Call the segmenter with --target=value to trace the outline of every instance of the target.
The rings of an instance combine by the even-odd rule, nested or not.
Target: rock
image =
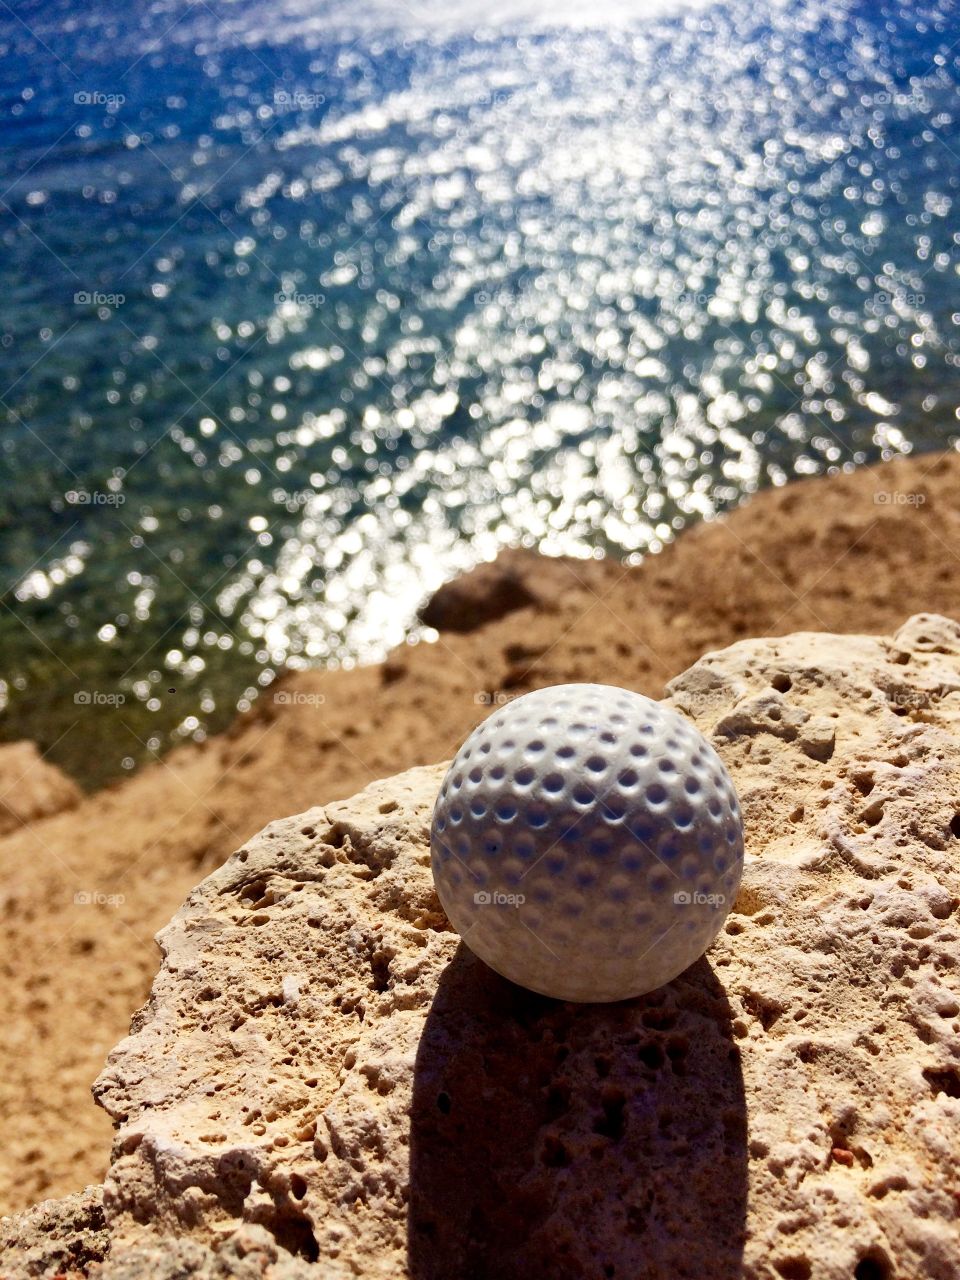
[[[5,1280],[16,1280],[55,1275],[65,1277],[86,1275],[89,1266],[106,1258],[110,1242],[102,1208],[102,1188],[91,1186],[80,1193],[57,1200],[46,1200],[16,1215],[0,1219],[0,1275]]]
[[[153,1243],[123,1250],[112,1244],[102,1216],[102,1188],[89,1186],[83,1193],[41,1203],[15,1216],[0,1219],[0,1246],[2,1250],[1,1280],[31,1280],[35,1277],[53,1277],[57,1280],[79,1280],[85,1276],[101,1280],[182,1280],[187,1276],[200,1280],[289,1280],[317,1280],[317,1271],[311,1264],[290,1256],[263,1227],[245,1223],[212,1248],[193,1239],[164,1236]],[[347,1280],[347,1274],[334,1266],[323,1274],[334,1280]]]
[[[960,1276],[960,922],[960,625],[944,618],[912,618],[893,638],[807,634],[742,642],[704,658],[671,684],[670,703],[713,739],[741,793],[747,825],[747,866],[735,908],[709,954],[659,992],[614,1006],[571,1006],[514,988],[475,960],[449,928],[431,887],[428,836],[431,807],[445,766],[414,770],[371,786],[353,798],[270,825],[199,886],[159,937],[164,959],[150,999],[94,1087],[117,1127],[103,1205],[113,1244],[101,1280],[204,1276],[280,1280],[325,1277],[578,1277],[864,1280],[869,1277],[939,1280]]]
[[[265,1228],[250,1224],[244,1224],[219,1242],[215,1249],[190,1238],[163,1236],[154,1243],[127,1249],[114,1248],[106,1265],[89,1273],[98,1280],[182,1280],[187,1276],[195,1280],[297,1280],[319,1280],[316,1266],[288,1254]],[[322,1271],[323,1280],[348,1280],[348,1273],[334,1265]]]
[[[425,624],[442,632],[468,632],[519,609],[533,604],[550,610],[559,593],[584,589],[576,573],[576,562],[561,558],[550,558],[520,549],[505,549],[491,562],[481,564],[465,574],[446,583],[437,590],[420,610],[420,618]]]
[[[172,1229],[214,1249],[244,1222],[264,1227],[288,1255],[365,1276],[521,1275],[539,1258],[567,1259],[571,1275],[593,1275],[601,1258],[629,1276],[643,1251],[667,1273],[677,1273],[692,1247],[683,1234],[662,1234],[678,1213],[725,1233],[699,1256],[734,1261],[741,1245],[746,1169],[743,1086],[728,1004],[711,966],[702,961],[670,988],[630,1005],[575,1008],[521,992],[476,961],[450,930],[434,895],[429,867],[429,821],[444,765],[376,783],[356,798],[271,825],[200,886],[160,938],[165,963],[132,1036],[115,1050],[94,1091],[119,1125],[105,1196],[117,1251],[150,1247]]]
[[[746,641],[706,657],[669,685],[671,703],[709,732],[739,787],[747,825],[748,864],[736,907],[725,929],[730,943],[709,953],[733,1005],[743,1009],[733,1024],[743,1055],[750,1141],[748,1275],[956,1277],[960,1272],[960,1230],[955,1192],[960,1174],[960,926],[960,624],[924,614],[909,620],[891,639],[802,633],[772,640]]]
[[[42,758],[35,743],[27,740],[0,745],[0,836],[38,818],[50,816],[77,805],[82,797],[79,787],[61,770]]]
[[[960,546],[960,453],[928,454],[766,489],[719,520],[693,523],[670,545],[633,566],[610,559],[550,560],[527,579],[537,585],[562,568],[547,609],[525,608],[467,634],[445,633],[436,644],[403,644],[383,667],[284,672],[225,733],[182,746],[71,810],[2,836],[6,914],[0,965],[6,978],[5,1033],[0,1040],[0,1206],[8,1212],[102,1179],[110,1129],[106,1115],[91,1103],[88,1090],[109,1049],[128,1029],[131,1010],[142,1004],[158,964],[153,938],[198,880],[271,819],[354,793],[373,779],[449,755],[482,716],[524,690],[567,681],[606,680],[653,696],[700,656],[743,637],[802,630],[888,634],[919,608],[960,618],[960,574],[953,573],[943,545]],[[923,508],[877,502],[896,492],[927,494]],[[55,1075],[56,1090],[36,1087]]]

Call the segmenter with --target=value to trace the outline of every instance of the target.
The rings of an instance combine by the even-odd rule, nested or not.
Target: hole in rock
[[[862,819],[868,826],[874,826],[879,824],[882,819],[884,811],[884,801],[878,800],[863,810]]]
[[[955,1068],[948,1067],[944,1068],[930,1068],[924,1069],[923,1074],[935,1097],[942,1093],[952,1098],[960,1098],[960,1072]]]
[[[570,1153],[562,1141],[551,1135],[547,1135],[544,1140],[542,1156],[542,1163],[548,1167],[555,1168],[569,1167],[571,1161]]]
[[[279,1245],[295,1256],[315,1263],[319,1257],[319,1248],[309,1222],[302,1217],[290,1215],[278,1218],[275,1222],[267,1225]]]
[[[642,1045],[638,1050],[638,1056],[645,1066],[653,1070],[658,1070],[664,1064],[664,1055],[659,1045],[654,1042]]]
[[[605,1089],[601,1102],[602,1110],[602,1115],[597,1118],[593,1127],[595,1133],[609,1138],[615,1141],[623,1137],[626,1126],[625,1110],[626,1100],[625,1096],[619,1089]]]
[[[853,1272],[854,1280],[887,1280],[890,1275],[890,1269],[886,1260],[877,1254],[864,1256],[856,1265]]]
[[[775,1263],[776,1270],[783,1280],[809,1280],[812,1273],[811,1264],[806,1258],[789,1258]]]

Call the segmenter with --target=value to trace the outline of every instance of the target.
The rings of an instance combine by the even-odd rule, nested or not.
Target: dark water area
[[[444,579],[507,544],[636,560],[761,487],[907,453],[955,446],[960,389],[957,202],[960,177],[960,18],[956,4],[696,3],[565,5],[338,5],[305,3],[53,3],[0,7],[0,736],[32,738],[87,785],[102,783],[188,739],[201,739],[265,692],[281,667],[369,662],[412,632],[417,604]]]

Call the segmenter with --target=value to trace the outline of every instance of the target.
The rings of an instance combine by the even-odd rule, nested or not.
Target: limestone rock
[[[672,704],[712,736],[740,791],[747,827],[748,863],[726,939],[709,954],[732,1004],[741,1006],[733,1026],[743,1055],[750,1152],[748,1275],[950,1277],[960,1275],[960,1220],[956,1192],[960,1177],[960,926],[960,625],[948,619],[919,614],[890,638],[803,634],[738,644],[704,658],[669,686]]]
[[[0,836],[38,818],[49,816],[75,806],[83,797],[76,784],[59,768],[42,758],[35,743],[29,739],[0,745]]]
[[[521,549],[503,549],[494,561],[480,564],[470,571],[446,583],[437,590],[420,610],[421,621],[440,631],[469,632],[486,623],[534,603],[549,609],[559,594],[583,587],[575,572],[575,562],[562,558],[549,558]]]
[[[4,1280],[23,1280],[51,1275],[69,1277],[85,1275],[88,1268],[106,1257],[110,1243],[102,1208],[102,1189],[92,1186],[80,1193],[57,1200],[46,1200],[16,1215],[0,1219],[0,1277]]]
[[[677,1277],[944,1280],[960,1276],[960,746],[960,624],[924,615],[889,638],[805,634],[744,642],[705,657],[671,685],[670,703],[713,739],[741,793],[747,825],[747,867],[734,911],[708,955],[663,989],[619,1006],[575,1006],[549,1001],[513,987],[475,960],[448,927],[430,883],[428,821],[444,766],[408,771],[345,801],[270,825],[200,885],[160,936],[164,959],[150,1002],[110,1058],[95,1091],[118,1127],[103,1203],[113,1243],[101,1280],[179,1277],[456,1277],[661,1280]]]
[[[242,1222],[262,1225],[291,1255],[363,1276],[518,1276],[549,1256],[572,1275],[601,1275],[601,1264],[632,1275],[642,1254],[665,1274],[679,1274],[692,1248],[675,1215],[724,1234],[698,1257],[734,1261],[741,1246],[746,1167],[743,1089],[727,999],[706,961],[671,987],[628,1005],[576,1008],[521,992],[474,959],[450,930],[435,898],[429,868],[429,821],[444,765],[374,784],[356,798],[271,825],[200,886],[161,937],[164,966],[133,1035],[113,1053],[95,1092],[119,1124],[105,1200],[117,1248],[142,1247],[163,1232],[183,1232],[213,1248]]]

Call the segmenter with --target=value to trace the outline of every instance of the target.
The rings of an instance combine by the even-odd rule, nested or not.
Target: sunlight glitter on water
[[[871,161],[846,164],[861,140],[849,124],[859,116],[869,136],[872,115],[839,77],[826,85],[784,56],[766,59],[763,91],[744,92],[742,69],[757,51],[735,43],[700,67],[675,46],[665,67],[656,37],[643,33],[619,40],[606,32],[599,42],[555,38],[501,69],[492,95],[489,65],[459,66],[455,90],[442,78],[417,84],[346,117],[280,134],[279,149],[320,147],[351,138],[350,176],[368,184],[367,220],[390,214],[400,232],[445,220],[453,229],[448,260],[400,338],[354,385],[378,401],[379,372],[397,376],[415,352],[436,360],[432,389],[396,408],[377,404],[370,429],[352,433],[350,443],[376,457],[382,439],[410,431],[417,449],[409,469],[357,488],[364,514],[335,539],[308,502],[302,526],[279,552],[278,569],[258,584],[243,622],[278,661],[375,657],[403,637],[419,599],[450,574],[518,540],[551,553],[591,555],[599,545],[630,557],[661,547],[689,518],[708,518],[769,478],[775,482],[865,457],[841,432],[854,404],[881,416],[898,410],[868,386],[871,338],[882,326],[911,327],[913,349],[945,350],[944,336],[909,292],[919,293],[918,271],[891,261],[865,278],[862,256],[887,225],[880,212],[826,222],[812,202],[838,195],[876,204],[888,194]],[[441,432],[465,382],[478,385],[467,411],[477,432],[444,440]],[[363,272],[362,250],[350,247],[320,282],[325,288],[352,285]],[[878,420],[868,442],[883,453],[912,447],[904,433]],[[435,311],[453,315],[466,299],[473,305],[451,336],[426,337]],[[326,586],[309,600],[286,606],[291,580],[300,586],[319,569]],[[838,272],[868,296],[859,316],[829,279]],[[758,417],[781,388],[796,402],[757,433]],[[377,306],[355,326],[372,346],[381,338]],[[841,397],[834,354],[824,351],[825,328],[846,358]],[[412,518],[397,500],[419,488],[430,493]],[[411,149],[380,145],[398,127],[415,139]],[[708,343],[691,370],[669,356]],[[445,111],[465,109],[456,132]],[[789,467],[772,461],[786,446]],[[561,79],[567,92],[544,92]]]
[[[627,5],[482,8],[232,4],[229,29],[203,6],[159,5],[144,33],[54,0],[37,37],[81,65],[80,79],[126,100],[77,114],[63,140],[62,70],[20,32],[27,72],[4,70],[22,113],[23,159],[4,179],[15,218],[6,230],[9,311],[1,351],[12,477],[2,560],[23,620],[42,645],[62,647],[77,678],[120,686],[144,712],[143,740],[197,736],[251,699],[282,664],[349,663],[378,657],[410,631],[419,602],[444,579],[510,544],[557,554],[639,556],[658,550],[686,524],[725,511],[760,486],[955,441],[960,359],[956,305],[958,161],[952,144],[960,71],[947,19],[935,6],[791,4],[666,4],[638,19]],[[30,714],[30,690],[65,677],[52,662],[40,673],[30,636],[7,624],[11,701]],[[69,48],[56,44],[63,11],[74,23]]]

